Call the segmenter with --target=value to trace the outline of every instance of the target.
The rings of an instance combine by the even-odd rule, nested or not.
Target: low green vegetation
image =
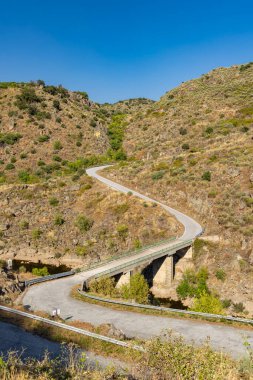
[[[126,155],[122,147],[124,135],[124,131],[126,127],[127,124],[126,119],[126,115],[124,114],[116,114],[118,115],[113,115],[112,120],[113,121],[109,124],[107,133],[109,138],[110,148],[108,151],[108,155],[113,159],[118,160],[124,160],[126,159]]]
[[[19,141],[22,137],[22,135],[18,133],[0,133],[0,147],[1,145],[1,144],[10,145],[12,145]]]
[[[207,287],[208,272],[206,268],[202,268],[196,273],[192,270],[186,270],[183,275],[183,277],[181,281],[176,290],[178,295],[181,299],[185,299],[188,297],[200,297],[202,293],[207,292],[205,293],[209,293],[208,286]]]
[[[94,221],[84,215],[79,215],[76,220],[76,225],[81,233],[88,232],[86,231],[90,230],[93,225]]]
[[[49,275],[48,268],[45,266],[41,268],[33,268],[32,270],[32,274],[36,276],[45,276]]]
[[[116,283],[114,277],[102,277],[98,279],[91,281],[89,285],[89,291],[98,295],[114,297],[118,298],[122,298],[126,300],[133,300],[138,303],[147,304],[149,300],[149,288],[148,284],[146,280],[142,274],[136,273],[130,277],[130,280],[128,284],[125,284],[118,288],[116,288]]]

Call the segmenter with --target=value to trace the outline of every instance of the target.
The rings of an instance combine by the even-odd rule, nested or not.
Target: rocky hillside
[[[180,225],[164,211],[158,207],[154,207],[131,196],[126,196],[116,192],[108,191],[106,187],[85,176],[78,181],[73,181],[68,176],[64,179],[54,179],[40,184],[8,185],[2,185],[0,195],[0,226],[1,230],[0,247],[0,259],[14,258],[20,260],[40,261],[44,263],[63,264],[74,267],[95,263],[107,257],[157,241],[174,236],[181,231]]]
[[[150,242],[161,237],[173,235],[179,228],[175,221],[169,218],[169,228],[165,233],[162,211],[152,207],[152,223],[149,211],[135,200],[125,198],[102,189],[101,185],[91,183],[84,174],[86,166],[111,161],[120,161],[119,165],[108,170],[107,175],[166,202],[196,218],[205,228],[205,240],[198,243],[194,255],[195,268],[205,265],[209,270],[209,282],[223,297],[232,298],[234,302],[249,302],[253,311],[253,240],[253,159],[253,63],[227,68],[218,68],[198,78],[185,83],[167,93],[157,102],[145,99],[134,99],[113,104],[96,104],[89,100],[86,93],[71,92],[59,87],[49,86],[41,81],[28,84],[2,83],[0,87],[0,166],[0,177],[4,216],[2,245],[5,253],[17,252],[20,257],[40,254],[46,246],[47,259],[58,257],[78,263],[81,251],[89,261],[87,253],[92,251],[91,259],[98,260],[100,253],[104,255],[137,245]],[[85,239],[79,233],[76,220],[80,213],[93,221]],[[128,204],[127,211],[108,215],[108,209],[114,210],[115,203]],[[118,225],[128,225],[128,238],[121,239]],[[143,217],[133,229],[129,218],[132,213]],[[216,275],[221,268],[224,273],[221,280]],[[49,204],[53,198],[57,199],[56,206]],[[71,239],[65,238],[69,230]],[[36,238],[36,232],[44,238]],[[147,222],[155,226],[154,231]],[[29,222],[29,226],[21,223]],[[106,230],[103,236],[102,229]]]
[[[251,302],[251,307],[253,311],[253,239],[253,115],[253,63],[229,68],[216,69],[200,78],[184,83],[177,88],[167,93],[157,102],[150,107],[143,108],[141,112],[131,115],[127,129],[123,146],[128,155],[134,158],[126,165],[111,169],[108,175],[117,180],[139,188],[142,192],[150,194],[183,211],[196,218],[205,228],[205,233],[211,243],[202,244],[195,259],[196,266],[206,265],[210,272],[210,281],[224,296],[233,298],[236,302],[243,301]],[[222,281],[217,280],[216,274],[220,267],[224,270],[226,279]]]

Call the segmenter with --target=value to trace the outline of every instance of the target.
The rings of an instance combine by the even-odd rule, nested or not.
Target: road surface
[[[231,354],[235,357],[245,354],[246,350],[244,343],[246,336],[249,343],[253,346],[253,331],[200,321],[194,321],[185,319],[162,317],[124,311],[115,310],[97,305],[87,303],[73,299],[70,295],[71,288],[76,284],[80,284],[92,275],[106,269],[113,268],[113,266],[125,263],[130,258],[122,258],[104,265],[98,268],[77,274],[74,276],[36,285],[28,289],[23,299],[23,304],[28,308],[35,310],[42,310],[49,313],[55,308],[60,308],[62,317],[69,320],[78,320],[88,322],[94,325],[99,325],[103,323],[110,323],[115,325],[115,327],[120,329],[129,337],[135,337],[147,339],[161,334],[164,329],[171,329],[176,333],[180,334],[188,341],[198,344],[203,343],[209,336],[213,348],[224,351]],[[138,255],[144,255],[158,249],[171,246],[183,240],[193,239],[202,232],[202,228],[196,221],[180,212],[141,194],[100,176],[97,172],[105,167],[87,169],[87,174],[102,182],[109,187],[124,193],[131,191],[134,195],[146,201],[156,202],[171,214],[173,214],[184,227],[184,232],[182,236],[175,240],[159,247],[152,247]]]

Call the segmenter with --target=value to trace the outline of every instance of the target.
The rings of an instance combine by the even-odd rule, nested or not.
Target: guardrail
[[[171,238],[158,241],[158,242],[151,244],[135,250],[131,250],[121,253],[121,254],[110,257],[109,258],[97,263],[89,265],[89,266],[83,268],[79,268],[78,271],[84,271],[92,269],[96,269],[96,268],[101,266],[102,265],[107,264],[114,261],[122,258],[136,255],[148,249],[171,242],[171,241],[176,240],[176,237],[171,237]]]
[[[156,251],[142,257],[135,259],[132,260],[128,262],[100,272],[100,273],[94,275],[89,277],[86,281],[86,284],[93,279],[103,276],[111,275],[115,274],[120,273],[120,271],[124,269],[128,269],[141,263],[144,262],[158,258],[162,255],[166,253],[169,253],[170,249],[172,251],[184,248],[188,246],[188,245],[192,243],[192,239],[184,241],[183,241],[171,247],[167,247],[163,249]]]
[[[77,272],[73,271],[67,271],[69,272],[64,272],[56,274],[44,276],[21,282],[24,286],[25,288],[35,284],[43,282],[60,278],[65,277],[67,277],[75,274]]]
[[[0,305],[0,310],[10,313],[22,316],[26,318],[30,318],[30,319],[45,323],[49,325],[53,326],[74,332],[80,334],[96,339],[97,339],[110,343],[127,348],[133,349],[139,351],[145,351],[143,347],[142,346],[134,345],[112,338],[102,335],[94,333],[84,329],[82,329],[72,326],[59,322],[53,321],[46,318],[35,315],[25,312],[14,309]]]
[[[78,292],[85,297],[98,301],[108,303],[137,308],[155,310],[183,314],[189,315],[200,316],[207,318],[218,319],[222,319],[226,320],[239,322],[253,325],[253,319],[240,318],[231,316],[217,314],[198,312],[178,309],[162,307],[158,306],[149,305],[133,303],[120,301],[109,299],[99,297],[90,295],[88,293],[78,289]]]

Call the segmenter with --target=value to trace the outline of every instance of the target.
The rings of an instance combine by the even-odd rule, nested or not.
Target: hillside
[[[2,83],[0,87],[0,100],[1,130],[0,135],[2,196],[12,198],[7,212],[5,203],[2,211],[11,214],[15,203],[24,203],[23,193],[28,192],[32,185],[37,192],[33,209],[29,203],[23,208],[28,210],[22,219],[38,219],[31,229],[36,229],[40,212],[45,214],[46,231],[42,228],[44,237],[53,232],[46,246],[51,258],[58,254],[78,264],[79,256],[64,252],[63,246],[72,253],[77,249],[65,240],[68,223],[73,226],[80,211],[100,225],[111,226],[105,245],[98,237],[99,232],[92,227],[95,237],[91,236],[85,240],[96,240],[94,259],[100,250],[107,256],[111,251],[110,234],[117,230],[117,224],[126,224],[122,216],[115,219],[100,212],[100,205],[89,211],[88,204],[101,196],[96,193],[103,194],[102,210],[106,210],[121,199],[119,195],[110,195],[97,184],[93,184],[91,189],[83,191],[89,182],[84,173],[87,166],[114,161],[119,164],[107,170],[107,175],[118,181],[151,195],[192,216],[205,227],[205,237],[196,243],[194,254],[195,269],[205,266],[209,269],[209,285],[224,298],[243,303],[253,313],[253,240],[253,165],[253,63],[227,68],[218,68],[198,78],[184,83],[167,93],[157,102],[141,98],[100,105],[89,100],[86,93],[71,92],[60,87],[48,86],[40,81],[28,84]],[[163,237],[172,235],[181,228],[173,219],[167,220],[169,227],[166,232],[160,223],[161,211],[152,207],[152,213],[132,199],[128,209],[144,216],[135,229],[128,226],[130,240],[123,244],[120,239],[114,252],[133,247],[139,239],[144,244]],[[17,246],[20,233],[18,225],[21,221],[21,216],[16,219],[5,241],[5,253]],[[60,201],[57,212],[48,209],[48,201],[56,194]],[[54,217],[56,213],[64,215],[65,227],[54,227]],[[70,241],[78,240],[78,230],[72,231]],[[154,231],[146,224],[152,214]],[[35,245],[29,231],[28,245]],[[142,233],[146,230],[150,232],[145,240]],[[216,273],[223,270],[222,280]],[[35,247],[35,254],[39,255],[39,249]],[[29,186],[21,191],[19,186]]]
[[[229,68],[219,68],[199,78],[182,84],[177,88],[167,93],[156,103],[131,116],[127,129],[123,146],[128,155],[134,157],[131,162],[110,170],[109,177],[137,188],[144,193],[149,194],[195,217],[205,228],[205,234],[208,238],[208,242],[203,241],[195,254],[195,267],[208,266],[211,285],[224,297],[231,298],[236,302],[246,302],[249,309],[253,312],[253,240],[253,216],[252,212],[253,200],[253,64],[248,64]],[[224,281],[217,279],[216,274],[221,268],[224,272]]]

